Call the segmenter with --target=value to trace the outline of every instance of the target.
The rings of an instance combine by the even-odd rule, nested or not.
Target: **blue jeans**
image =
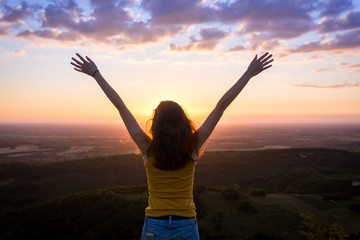
[[[164,220],[146,217],[145,216],[145,220],[142,233],[141,240],[199,240],[199,236],[196,218],[176,220],[171,219],[171,215],[169,220]]]

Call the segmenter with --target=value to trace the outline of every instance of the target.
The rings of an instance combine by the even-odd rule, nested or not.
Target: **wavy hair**
[[[193,123],[189,118],[180,105],[172,101],[162,101],[153,112],[153,116],[151,120],[150,134],[152,138],[152,140],[148,150],[148,156],[153,155],[156,160],[154,164],[155,167],[162,170],[174,170],[185,167],[186,163],[193,160],[192,157],[193,153],[197,151],[197,147],[198,139],[195,127]]]

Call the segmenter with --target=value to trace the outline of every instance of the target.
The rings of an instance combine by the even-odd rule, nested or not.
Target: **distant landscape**
[[[0,124],[0,162],[11,161],[59,161],[98,156],[105,156],[119,154],[137,153],[137,149],[126,130],[122,125],[91,125],[87,124],[83,125],[59,124]],[[216,128],[206,146],[206,151],[226,151],[230,150],[239,151],[274,149],[305,148],[324,148],[346,150],[353,152],[360,152],[360,125],[356,124],[340,125],[342,124],[310,124],[304,125],[294,124],[250,125],[240,124],[238,125],[221,125]]]
[[[308,234],[315,234],[320,239],[360,239],[360,126],[309,125],[305,126],[231,126],[219,128],[213,135],[206,147],[207,151],[197,164],[194,192],[201,239],[310,239]],[[53,125],[1,125],[0,133],[0,239],[28,239],[30,235],[36,239],[139,239],[144,218],[144,209],[147,203],[147,191],[145,171],[141,157],[136,154],[136,149],[121,127]]]

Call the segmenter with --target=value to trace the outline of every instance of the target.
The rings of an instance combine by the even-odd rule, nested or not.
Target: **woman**
[[[145,211],[145,221],[141,239],[199,239],[196,217],[195,206],[193,199],[193,184],[195,164],[199,156],[200,149],[212,132],[225,110],[237,96],[251,78],[263,71],[271,67],[272,55],[266,53],[260,57],[256,55],[243,75],[222,97],[200,128],[196,130],[194,126],[179,104],[171,101],[162,101],[154,111],[149,136],[142,130],[133,116],[120,97],[106,81],[101,74],[95,64],[89,57],[83,58],[80,54],[76,54],[80,60],[73,58],[71,64],[75,66],[75,70],[91,76],[95,79],[110,100],[118,110],[130,135],[140,150],[143,157],[147,175],[149,197],[148,206]]]

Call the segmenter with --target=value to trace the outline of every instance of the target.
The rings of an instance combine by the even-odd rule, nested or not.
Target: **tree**
[[[321,226],[321,225],[317,219],[311,212],[307,212],[306,214],[300,214],[303,220],[303,224],[305,225],[305,230],[300,230],[300,234],[306,237],[307,240],[344,240],[348,238],[348,234],[345,233],[343,225],[339,223],[333,223],[332,225],[328,226]]]

